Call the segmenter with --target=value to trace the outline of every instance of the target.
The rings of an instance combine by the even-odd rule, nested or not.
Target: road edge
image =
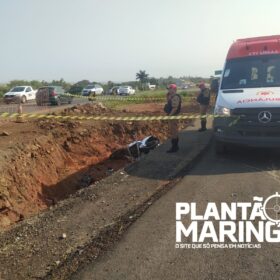
[[[124,215],[120,216],[118,220],[113,223],[102,228],[96,236],[77,251],[68,255],[66,260],[58,266],[48,272],[46,276],[42,278],[46,280],[55,279],[69,279],[74,274],[86,265],[95,261],[108,250],[114,247],[114,246],[122,237],[128,229],[154,202],[160,198],[170,190],[187,175],[187,174],[201,158],[208,149],[212,141],[213,137],[212,131],[208,131],[209,135],[205,142],[195,149],[192,152],[186,159],[177,166],[170,176],[171,182],[163,186],[154,193],[145,201],[140,205],[128,210]]]

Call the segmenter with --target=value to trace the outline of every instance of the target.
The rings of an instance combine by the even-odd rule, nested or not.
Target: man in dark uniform
[[[168,91],[168,92],[166,96],[167,100],[167,104],[165,106],[164,110],[167,114],[169,116],[175,116],[179,114],[181,110],[181,97],[177,92],[177,88],[176,84],[171,84],[167,87]],[[172,144],[171,148],[166,152],[168,153],[173,153],[178,151],[179,150],[178,141],[179,143],[178,130],[178,120],[169,120],[169,135],[171,139],[171,144]]]
[[[198,86],[200,89],[200,91],[197,97],[197,102],[198,102],[200,106],[201,124],[201,128],[197,131],[201,132],[205,131],[207,129],[206,126],[207,121],[206,116],[210,101],[210,91],[206,86],[204,82],[201,82]]]

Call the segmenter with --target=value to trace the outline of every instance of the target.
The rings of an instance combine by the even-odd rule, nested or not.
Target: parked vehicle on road
[[[228,52],[224,69],[222,75],[217,99],[215,107],[215,114],[219,116],[214,119],[214,128],[216,143],[216,151],[219,153],[226,151],[227,146],[234,144],[258,147],[280,147],[280,46],[280,35],[237,40],[233,43]]]
[[[93,85],[89,85],[82,90],[82,96],[99,95],[103,94],[104,91],[102,87],[100,86],[102,85],[94,84]]]
[[[156,89],[156,85],[150,84],[148,84],[149,91],[150,90],[155,90]]]
[[[119,90],[120,86],[115,86],[111,88],[108,93],[110,95],[118,95],[119,94]]]
[[[52,86],[47,86],[39,88],[36,94],[36,104],[39,106],[50,104],[50,105],[54,105],[71,104],[73,99],[73,97],[66,94],[64,89],[60,86],[54,86],[50,85]]]
[[[118,94],[121,95],[131,95],[135,94],[135,89],[134,89],[130,86],[121,86],[118,90]]]
[[[20,98],[21,102],[24,103],[31,100],[35,100],[36,92],[31,86],[17,86],[13,88],[8,92],[4,94],[4,101],[7,105],[8,104],[12,102],[18,102],[18,98]]]

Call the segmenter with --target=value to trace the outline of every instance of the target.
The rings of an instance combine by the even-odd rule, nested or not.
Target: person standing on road
[[[209,88],[207,88],[204,82],[201,82],[198,86],[200,89],[200,91],[197,97],[197,102],[198,102],[200,106],[201,124],[201,128],[197,131],[202,132],[207,130],[206,126],[207,122],[206,116],[210,101],[210,92]]]
[[[168,92],[166,96],[167,100],[167,102],[164,108],[165,113],[169,116],[175,116],[179,114],[181,110],[181,97],[177,92],[177,88],[176,84],[171,84],[167,87],[168,91]],[[169,120],[169,132],[172,146],[171,147],[167,152],[168,153],[173,153],[178,151],[179,150],[178,141],[179,143],[178,130],[178,120]]]

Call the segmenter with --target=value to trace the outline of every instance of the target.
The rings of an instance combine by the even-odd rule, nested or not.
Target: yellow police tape
[[[0,113],[0,118],[15,118],[19,117],[29,119],[54,119],[59,120],[57,119],[66,120],[81,120],[104,121],[150,121],[173,120],[178,120],[197,119],[206,118],[229,117],[222,115],[215,115],[211,114],[207,115],[188,115],[166,116],[118,116],[120,117],[114,116],[87,116],[69,115],[65,115],[43,114],[34,114],[30,113],[26,114],[12,113],[4,112],[6,113]],[[235,119],[232,123],[237,121],[239,120]]]
[[[120,101],[157,101],[166,100],[166,97],[150,97],[146,96],[141,97],[123,96],[114,96],[92,95],[87,96],[68,94],[70,93],[66,93],[65,96],[69,96],[75,98],[82,98],[86,99],[90,101]],[[188,96],[182,96],[183,99],[188,98],[190,97]]]

